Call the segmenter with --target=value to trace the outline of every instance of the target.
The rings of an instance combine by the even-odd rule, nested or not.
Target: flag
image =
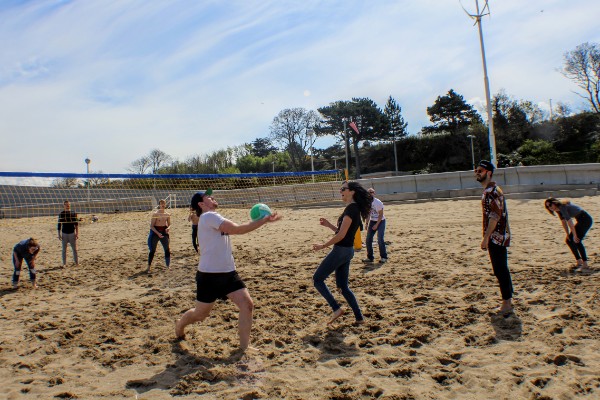
[[[360,135],[360,133],[357,126],[355,122],[350,122],[349,125],[356,133],[358,135]]]

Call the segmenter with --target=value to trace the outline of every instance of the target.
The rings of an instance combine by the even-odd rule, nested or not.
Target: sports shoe
[[[389,260],[386,258],[381,258],[379,262],[381,263],[379,264],[383,264],[387,262]]]
[[[365,263],[374,263],[374,260],[372,259],[370,259],[366,258],[368,259],[363,259],[362,262]]]

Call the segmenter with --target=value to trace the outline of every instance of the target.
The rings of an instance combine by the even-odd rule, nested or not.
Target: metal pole
[[[347,118],[343,117],[345,118],[342,118],[344,128],[343,129],[343,133],[345,145],[345,153],[346,167],[346,171],[350,170],[349,169],[349,144],[348,137],[346,133],[346,126]]]
[[[310,150],[311,168],[311,172],[314,172],[314,168],[313,151],[313,135],[315,134],[313,129],[309,129],[307,132],[310,142]],[[314,183],[315,181],[314,174],[312,174],[312,182]]]
[[[89,179],[90,167],[91,160],[88,158],[85,159],[87,174],[88,175],[87,182],[87,202],[88,212],[90,209],[90,181]]]
[[[490,160],[493,164],[497,166],[496,150],[495,135],[494,135],[492,110],[490,96],[489,81],[487,73],[487,69],[481,22],[481,16],[479,8],[478,0],[476,0],[476,10],[477,8],[476,22],[478,27],[483,66],[484,78],[484,82],[487,106],[489,133]]]
[[[394,153],[395,169],[396,175],[398,172],[398,167],[397,152],[395,142],[395,130],[393,129],[393,125],[391,121],[390,124],[393,136],[393,147]]]
[[[475,170],[475,163],[474,152],[473,141],[474,135],[467,135],[467,136],[470,140],[471,144],[472,162],[472,169]]]

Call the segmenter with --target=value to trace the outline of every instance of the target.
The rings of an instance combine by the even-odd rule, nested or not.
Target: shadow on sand
[[[495,337],[497,340],[516,341],[522,336],[522,322],[518,316],[513,311],[507,314],[497,313],[490,314],[490,321],[495,333]]]
[[[172,340],[172,351],[177,357],[175,363],[167,365],[164,371],[148,378],[131,380],[126,383],[126,388],[135,390],[139,395],[154,389],[170,391],[172,395],[183,395],[191,393],[198,388],[198,382],[205,382],[211,384],[224,381],[233,384],[240,379],[240,375],[249,369],[247,358],[241,351],[233,351],[229,356],[213,358],[203,357],[191,354],[185,346],[185,341]],[[227,373],[227,369],[233,369],[234,373]]]

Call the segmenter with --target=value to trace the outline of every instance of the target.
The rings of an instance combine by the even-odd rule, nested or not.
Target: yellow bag
[[[360,250],[362,249],[362,245],[361,230],[359,229],[357,229],[354,240],[354,250]]]

